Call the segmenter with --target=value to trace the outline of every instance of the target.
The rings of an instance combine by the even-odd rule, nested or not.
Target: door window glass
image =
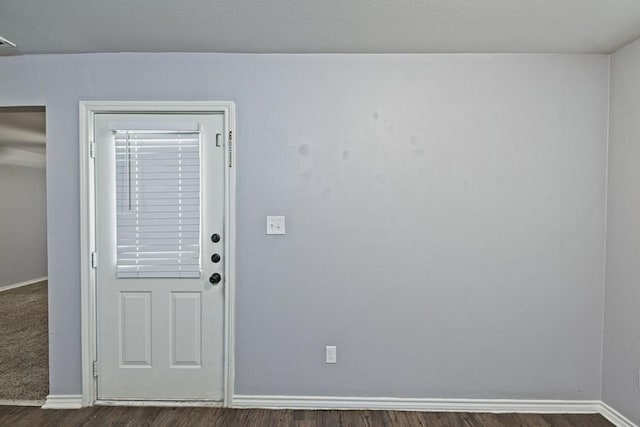
[[[198,278],[201,272],[200,259],[201,192],[200,179],[200,132],[117,130],[115,134],[116,162],[117,240],[117,268],[116,273],[118,278]]]

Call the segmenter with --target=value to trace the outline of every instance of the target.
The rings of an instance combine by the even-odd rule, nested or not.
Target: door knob
[[[211,257],[211,261],[214,263],[218,263],[221,259],[220,255],[218,254],[213,254]]]
[[[221,239],[219,234],[215,233],[216,234],[212,234],[211,237],[212,242],[216,243],[220,241],[220,239]]]
[[[210,283],[215,284],[219,283],[221,280],[221,275],[217,273],[215,273],[211,275],[209,279]]]

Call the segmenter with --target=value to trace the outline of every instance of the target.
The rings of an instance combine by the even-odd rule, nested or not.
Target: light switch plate
[[[326,346],[325,353],[325,362],[328,364],[335,364],[337,361],[337,347],[335,346]]]
[[[285,234],[285,216],[267,216],[267,234]]]

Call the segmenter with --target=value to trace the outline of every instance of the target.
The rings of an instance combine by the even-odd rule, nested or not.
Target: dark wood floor
[[[186,426],[294,426],[298,427],[315,426],[421,426],[448,427],[478,427],[482,426],[497,427],[546,427],[550,426],[567,427],[594,427],[613,426],[600,415],[524,414],[480,414],[458,413],[436,413],[385,411],[314,411],[292,410],[250,410],[206,408],[97,407],[74,410],[43,410],[39,408],[28,407],[0,406],[0,426]]]

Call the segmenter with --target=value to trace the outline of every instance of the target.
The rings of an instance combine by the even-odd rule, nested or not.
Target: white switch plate
[[[337,360],[337,347],[335,346],[326,346],[326,363],[329,364],[335,364]]]
[[[267,234],[285,234],[285,216],[267,216]]]

